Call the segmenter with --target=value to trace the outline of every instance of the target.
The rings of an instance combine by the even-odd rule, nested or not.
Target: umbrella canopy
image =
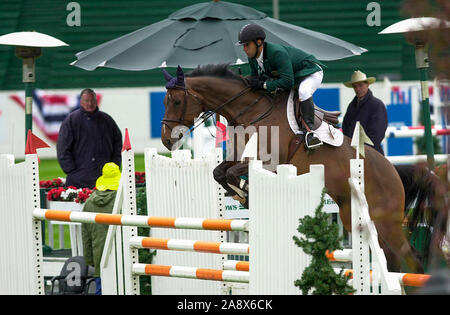
[[[412,18],[400,21],[382,30],[379,34],[386,34],[401,33],[421,31],[426,30],[440,28],[438,27],[443,26],[446,28],[450,27],[450,22],[431,17],[421,17],[417,18]]]
[[[172,14],[166,19],[82,52],[76,54],[77,59],[72,65],[88,70],[93,70],[98,67],[105,67],[126,70],[146,70],[161,67],[175,67],[179,65],[186,68],[193,68],[203,64],[228,63],[232,65],[247,63],[247,57],[241,47],[235,46],[240,29],[245,25],[251,23],[260,24],[266,31],[266,40],[275,43],[297,47],[321,60],[335,60],[361,54],[367,50],[331,36],[286,23],[267,17],[264,13],[242,5],[221,1],[213,1],[193,5],[179,10]]]
[[[5,45],[19,46],[38,47],[50,47],[69,46],[60,40],[49,35],[36,32],[14,32],[16,33],[11,33],[0,36],[0,44]]]

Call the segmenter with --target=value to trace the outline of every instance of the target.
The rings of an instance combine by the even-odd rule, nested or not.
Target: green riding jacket
[[[272,79],[266,81],[267,91],[271,92],[277,89],[289,90],[298,85],[306,77],[322,69],[318,66],[326,67],[312,55],[308,54],[302,50],[288,46],[281,45],[268,42],[264,42],[263,55],[264,74],[270,77]],[[256,58],[250,58],[248,59],[251,70],[251,76],[258,76],[258,63]]]
[[[99,224],[90,224],[82,223],[83,254],[87,264],[95,267],[94,277],[100,277],[100,263],[109,225]],[[109,190],[103,191],[94,190],[86,202],[82,212],[112,213],[115,199],[117,191],[113,191]]]

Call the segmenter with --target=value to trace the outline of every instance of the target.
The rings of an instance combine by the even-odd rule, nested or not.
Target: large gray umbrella
[[[98,67],[105,67],[126,70],[146,70],[161,67],[175,67],[179,65],[188,68],[193,68],[201,64],[215,64],[219,63],[242,64],[247,62],[247,57],[241,47],[235,46],[239,30],[248,23],[258,24],[265,29],[267,36],[267,41],[293,46],[313,55],[320,60],[335,60],[361,54],[367,50],[331,36],[293,25],[268,17],[264,13],[242,5],[221,1],[212,1],[197,4],[181,9],[172,14],[166,19],[82,52],[76,54],[77,60],[71,64],[87,70],[93,70]]]

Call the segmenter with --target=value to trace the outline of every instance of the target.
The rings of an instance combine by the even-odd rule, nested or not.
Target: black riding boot
[[[314,104],[313,99],[312,97],[302,102],[300,102],[300,109],[303,119],[310,129],[312,131],[314,126]],[[305,140],[305,144],[307,149],[312,149],[317,147],[323,144],[321,140],[315,136],[313,132],[307,132],[306,131]]]

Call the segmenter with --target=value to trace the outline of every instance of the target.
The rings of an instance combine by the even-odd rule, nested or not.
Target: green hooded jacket
[[[268,42],[264,42],[263,60],[264,72],[262,72],[273,80],[266,80],[267,91],[271,92],[277,89],[289,90],[298,85],[306,77],[321,70],[319,65],[323,68],[327,67],[319,61],[313,56],[299,49],[292,47]],[[258,63],[256,58],[250,58],[248,59],[251,71],[251,76],[258,76]]]
[[[86,263],[95,267],[94,277],[100,277],[100,263],[109,225],[99,224],[88,224],[82,223],[82,230],[83,252]],[[103,191],[94,190],[86,202],[82,212],[112,213],[115,199],[117,191],[113,191],[109,190]]]

